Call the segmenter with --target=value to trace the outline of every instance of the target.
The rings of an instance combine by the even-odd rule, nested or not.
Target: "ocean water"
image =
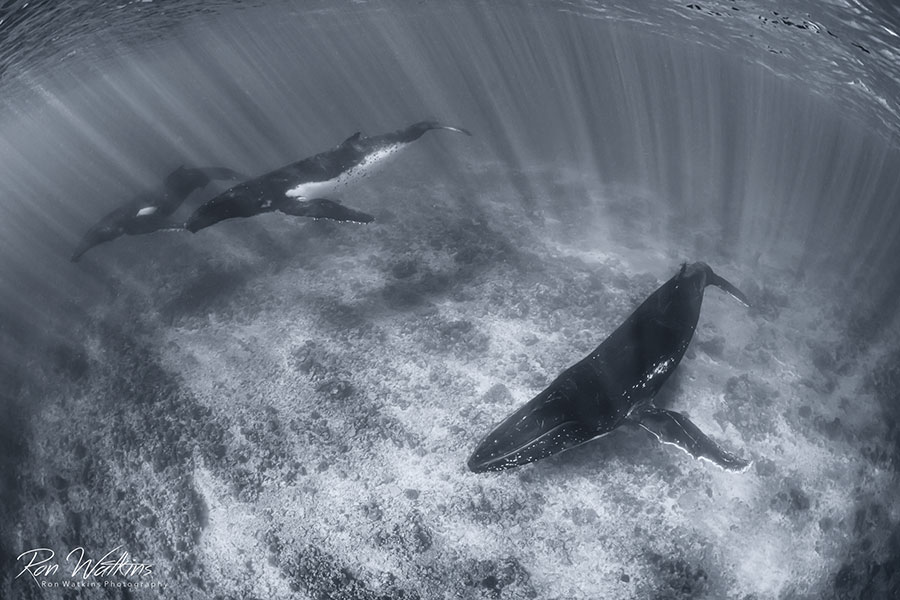
[[[7,2],[0,6],[0,342],[0,598],[711,598],[900,598],[900,339],[897,297],[900,285],[898,9],[890,2],[551,2],[191,2]],[[725,472],[631,426],[529,465],[498,473],[472,474],[465,461],[489,430],[599,344],[684,262],[704,261],[748,295],[749,309],[710,286],[693,341],[656,404],[687,414],[710,438],[753,463],[744,473]],[[228,167],[250,178],[334,147],[356,132],[372,137],[428,118],[472,132],[431,131],[331,198],[376,217],[366,225],[267,213],[202,229],[122,236],[69,261],[83,234],[109,212],[158,186],[179,165]],[[235,182],[215,181],[190,195],[172,219],[178,223]]]

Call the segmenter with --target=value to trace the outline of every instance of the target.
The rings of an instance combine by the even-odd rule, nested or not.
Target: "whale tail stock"
[[[85,253],[96,245],[96,244],[89,240],[86,239],[81,241],[74,251],[70,258],[70,262],[78,262]]]

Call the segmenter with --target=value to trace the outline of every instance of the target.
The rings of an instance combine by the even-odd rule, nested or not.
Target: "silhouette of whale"
[[[613,333],[585,358],[563,372],[543,391],[495,427],[482,441],[468,460],[468,468],[474,472],[499,471],[537,461],[605,435],[624,424],[637,424],[665,443],[675,445],[696,458],[707,459],[725,470],[740,471],[749,466],[748,462],[722,449],[683,414],[653,406],[654,397],[680,362],[696,328],[705,288],[711,284],[721,288],[749,307],[745,295],[701,261],[690,265],[683,264],[679,272],[647,298]]]

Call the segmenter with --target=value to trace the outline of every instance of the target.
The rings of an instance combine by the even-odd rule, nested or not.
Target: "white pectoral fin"
[[[725,450],[707,436],[693,423],[685,416],[680,413],[654,407],[649,407],[629,417],[630,419],[655,436],[660,442],[676,446],[695,458],[707,460],[728,471],[744,471],[750,466],[751,462],[743,459]]]
[[[139,217],[151,215],[157,212],[157,206],[148,206],[146,207],[140,208],[137,212],[135,216]]]

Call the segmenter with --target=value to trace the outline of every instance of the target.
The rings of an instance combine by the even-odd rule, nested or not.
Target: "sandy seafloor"
[[[79,268],[109,271],[109,297],[90,308],[94,322],[34,367],[43,379],[26,392],[41,399],[19,472],[22,502],[5,528],[10,539],[60,548],[80,545],[97,554],[123,543],[134,559],[153,564],[154,589],[64,591],[13,581],[11,589],[22,598],[629,598],[853,598],[892,576],[887,557],[898,552],[897,445],[895,421],[880,408],[897,377],[892,346],[868,343],[839,299],[761,256],[752,264],[730,258],[728,243],[706,224],[678,219],[658,196],[601,183],[582,173],[549,166],[514,172],[499,164],[472,165],[457,181],[429,178],[427,160],[412,151],[341,200],[377,216],[370,226],[307,221],[276,214],[222,224],[196,234],[163,234],[121,239],[90,251]],[[684,261],[704,260],[745,291],[754,303],[749,311],[716,288],[708,288],[695,340],[658,401],[686,414],[721,445],[755,461],[745,473],[728,473],[658,442],[639,429],[625,429],[555,457],[508,472],[476,475],[466,470],[465,459],[490,428],[595,346]]]

